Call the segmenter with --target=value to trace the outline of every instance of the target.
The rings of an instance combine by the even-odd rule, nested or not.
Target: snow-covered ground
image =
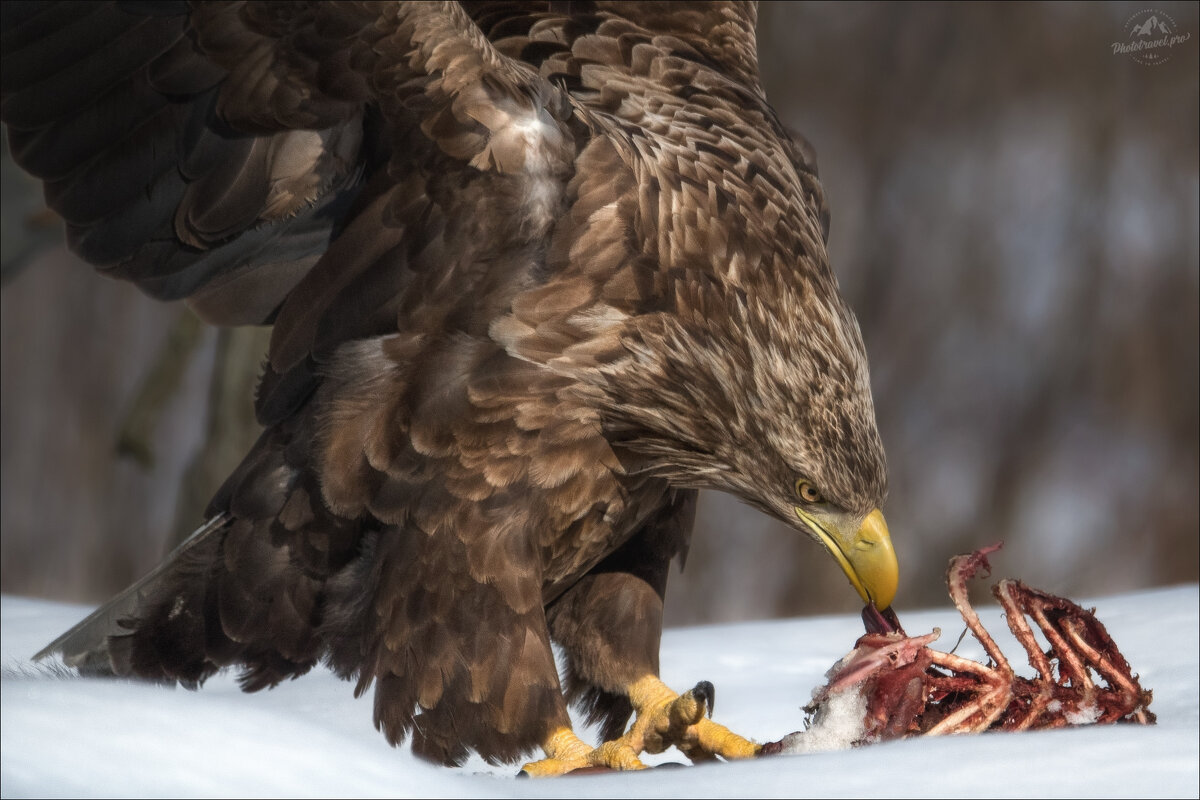
[[[217,675],[199,693],[113,681],[56,677],[28,662],[28,656],[85,614],[85,608],[12,597],[0,601],[0,658],[3,664],[0,736],[0,792],[4,797],[161,796],[485,796],[489,797],[614,796],[875,796],[948,796],[1171,797],[1200,795],[1200,592],[1195,585],[1090,601],[1146,687],[1153,688],[1157,727],[1105,726],[1048,732],[911,740],[851,750],[634,774],[609,774],[541,781],[511,779],[516,768],[491,769],[478,760],[459,770],[431,766],[388,746],[372,726],[370,700],[353,700],[350,686],[322,670],[268,692],[244,696],[229,674]],[[761,741],[771,741],[802,727],[802,707],[828,667],[847,650],[862,629],[858,618],[841,616],[668,630],[662,648],[663,678],[680,690],[706,678],[716,685],[715,719]],[[949,608],[902,615],[910,635],[939,626],[945,631],[936,646],[949,650],[963,627],[956,613]],[[980,616],[1015,662],[1022,654],[995,607],[984,607]],[[957,652],[980,660],[982,649],[968,636]]]

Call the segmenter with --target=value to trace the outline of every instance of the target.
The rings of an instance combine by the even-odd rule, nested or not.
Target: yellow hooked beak
[[[876,509],[867,516],[858,530],[851,534],[828,525],[799,507],[795,507],[796,514],[820,539],[837,561],[864,602],[873,602],[879,610],[888,608],[894,599],[898,584],[898,565],[886,522],[880,510]]]

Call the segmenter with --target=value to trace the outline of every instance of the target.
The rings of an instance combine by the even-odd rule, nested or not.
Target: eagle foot
[[[645,752],[655,754],[674,746],[694,762],[707,761],[720,757],[727,759],[749,758],[758,754],[760,746],[738,735],[710,719],[716,691],[710,682],[702,681],[683,694],[676,694],[655,676],[646,676],[629,686],[629,696],[637,717],[628,732],[613,742],[638,754]]]
[[[642,753],[658,754],[674,745],[693,762],[708,761],[718,758],[731,759],[749,758],[757,755],[761,747],[709,719],[716,691],[710,682],[702,681],[684,694],[676,694],[654,676],[648,676],[627,687],[636,715],[635,721],[627,733],[596,748],[587,747],[569,728],[561,728],[549,738],[544,746],[548,758],[526,764],[521,771],[521,776],[544,777],[562,775],[578,770],[639,770],[647,767],[638,757]]]
[[[544,746],[548,758],[525,764],[517,777],[553,777],[579,771],[616,770],[624,771],[645,769],[646,765],[641,762],[637,753],[620,739],[606,742],[594,749],[578,738],[570,728],[561,728],[548,739]]]

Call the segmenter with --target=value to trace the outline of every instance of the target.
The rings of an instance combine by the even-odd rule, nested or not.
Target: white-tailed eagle
[[[265,433],[213,499],[208,522],[160,568],[50,647],[81,668],[197,685],[223,666],[239,665],[246,690],[267,688],[325,661],[363,693],[374,685],[374,720],[393,744],[411,736],[416,752],[452,764],[474,749],[491,761],[512,761],[541,745],[547,757],[525,769],[550,775],[588,764],[639,767],[637,753],[676,744],[692,757],[753,755],[757,746],[705,718],[708,685],[677,696],[658,680],[658,652],[668,563],[687,549],[698,488],[728,491],[817,541],[833,555],[864,600],[886,609],[896,589],[897,566],[881,513],[887,483],[861,335],[826,259],[827,211],[811,151],[785,133],[758,80],[753,3],[500,2],[496,3],[3,3],[2,113],[16,161],[44,181],[47,203],[66,220],[70,245],[105,274],[131,281],[156,298],[183,299],[214,324],[275,326],[256,404]],[[566,705],[575,700],[602,722],[606,743],[593,750],[572,733]],[[566,675],[561,683],[550,642],[561,645]]]

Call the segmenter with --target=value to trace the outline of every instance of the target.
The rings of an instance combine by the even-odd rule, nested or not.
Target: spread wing
[[[540,3],[255,3],[153,4],[4,2],[0,117],[8,126],[17,163],[45,181],[47,203],[67,221],[70,246],[107,275],[132,281],[153,297],[187,300],[204,318],[220,324],[278,323],[260,416],[275,422],[311,387],[301,361],[325,356],[343,340],[391,331],[398,307],[418,301],[393,250],[403,241],[411,251],[436,238],[417,173],[434,169],[520,170],[528,148],[536,147],[548,170],[564,168],[570,143],[563,124],[571,116],[566,91],[578,106],[628,116],[628,91],[612,80],[614,70],[669,82],[672,59],[717,65],[732,87],[758,88],[751,10],[736,4]],[[350,234],[336,266],[312,270],[333,241]],[[806,155],[794,147],[794,161],[804,172],[816,172]]]
[[[200,7],[191,16],[183,3],[130,8],[114,3],[32,3],[3,4],[2,116],[8,126],[14,160],[45,182],[46,202],[65,219],[71,248],[110,276],[129,280],[159,299],[189,298],[204,317],[219,323],[258,323],[269,320],[282,299],[315,262],[361,181],[365,156],[362,85],[340,85],[326,95],[311,80],[318,54],[285,46],[333,14],[344,27],[362,27],[365,22],[345,9],[328,8],[265,30],[265,21],[223,3]]]
[[[433,170],[521,170],[528,146],[538,144],[544,169],[554,169],[555,154],[547,150],[569,112],[564,95],[519,63],[495,51],[459,5],[338,3],[3,4],[2,115],[16,162],[45,182],[47,204],[66,220],[70,246],[106,274],[131,281],[158,299],[186,299],[205,319],[222,324],[277,323],[259,410],[266,425],[285,417],[312,389],[311,363],[348,339],[393,331],[407,290],[423,288],[403,262],[437,238],[421,178]],[[339,239],[344,244],[323,269],[313,267]],[[543,128],[530,136],[530,118]]]

